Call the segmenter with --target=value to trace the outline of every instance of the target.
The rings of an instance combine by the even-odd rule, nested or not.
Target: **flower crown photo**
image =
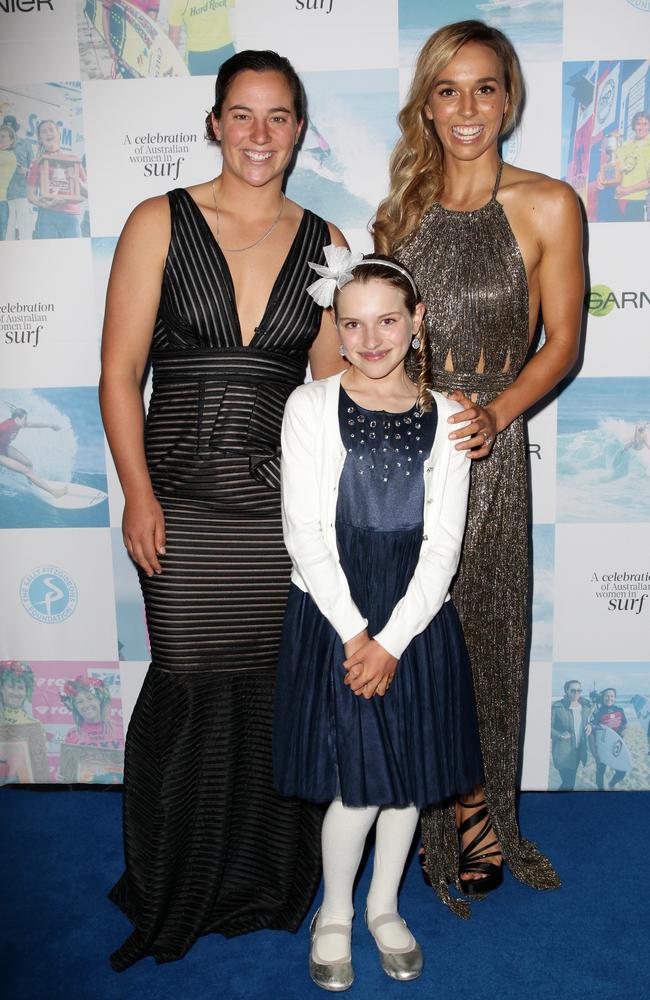
[[[101,678],[79,676],[75,679],[66,681],[63,691],[62,699],[75,697],[82,689],[94,689],[97,695],[100,700],[109,693],[105,683]]]
[[[11,673],[18,677],[22,676],[33,677],[33,672],[30,665],[26,662],[13,660],[14,661],[0,661],[0,670],[7,673]]]
[[[359,252],[352,253],[348,248],[331,244],[324,246],[323,251],[326,261],[326,266],[308,261],[308,266],[321,276],[318,280],[309,285],[306,290],[321,308],[330,308],[333,303],[335,291],[342,288],[354,278],[353,272],[356,267],[366,264],[378,264],[397,271],[407,278],[413,289],[415,296],[420,297],[412,277],[407,270],[390,261],[370,257],[366,258]]]

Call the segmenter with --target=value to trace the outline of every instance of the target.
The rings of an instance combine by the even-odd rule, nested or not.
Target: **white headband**
[[[357,266],[365,264],[376,264],[390,268],[402,274],[410,283],[416,298],[419,297],[414,281],[408,271],[392,261],[370,258],[364,259],[362,253],[352,253],[346,248],[330,244],[323,248],[327,266],[308,261],[309,267],[322,276],[307,287],[307,291],[321,307],[328,308],[332,306],[336,288],[341,289],[348,283],[353,280],[353,271]]]

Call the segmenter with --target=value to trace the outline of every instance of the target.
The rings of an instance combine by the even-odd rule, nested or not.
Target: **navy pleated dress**
[[[274,785],[281,794],[326,803],[338,797],[348,806],[423,807],[471,789],[483,776],[471,671],[458,616],[452,602],[448,600],[427,628],[413,639],[400,658],[393,682],[385,696],[367,699],[353,694],[345,684],[343,642],[309,595],[292,584],[285,618],[277,676],[274,740]],[[406,591],[418,561],[422,539],[424,494],[423,465],[431,452],[437,424],[436,408],[423,414],[414,406],[402,414],[368,411],[357,404],[340,388],[338,423],[347,454],[339,485],[336,524],[338,554],[355,604],[367,620],[370,637],[380,632]]]

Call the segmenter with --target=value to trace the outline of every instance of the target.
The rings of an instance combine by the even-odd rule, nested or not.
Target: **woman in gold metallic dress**
[[[540,889],[561,884],[550,862],[518,830],[515,799],[528,616],[528,489],[522,415],[569,373],[577,358],[583,289],[582,224],[575,194],[566,184],[501,162],[498,143],[516,124],[523,101],[523,80],[514,48],[503,34],[478,21],[464,21],[441,28],[426,42],[420,54],[410,92],[399,118],[402,134],[391,159],[391,189],[378,211],[375,227],[376,251],[395,254],[412,271],[427,307],[435,389],[447,391],[465,407],[451,422],[470,421],[464,429],[449,429],[473,464],[468,521],[461,563],[453,591],[472,660],[485,772],[485,786],[445,809],[431,808],[422,815],[423,866],[435,890],[458,914],[468,915],[467,902],[449,898],[449,881],[471,896],[496,888],[501,883],[503,858],[520,881]],[[546,339],[540,350],[527,357],[542,310]]]

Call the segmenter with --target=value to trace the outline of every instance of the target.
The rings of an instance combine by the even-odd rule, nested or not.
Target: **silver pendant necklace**
[[[239,248],[225,248],[219,243],[220,229],[220,214],[216,197],[215,184],[214,178],[211,183],[212,194],[216,212],[216,240],[219,244],[223,252],[243,252],[255,247],[265,240],[272,232],[276,227],[280,220],[284,207],[286,199],[284,192],[281,192],[282,196],[282,200],[278,214],[270,227],[262,236],[252,243],[246,246]]]

